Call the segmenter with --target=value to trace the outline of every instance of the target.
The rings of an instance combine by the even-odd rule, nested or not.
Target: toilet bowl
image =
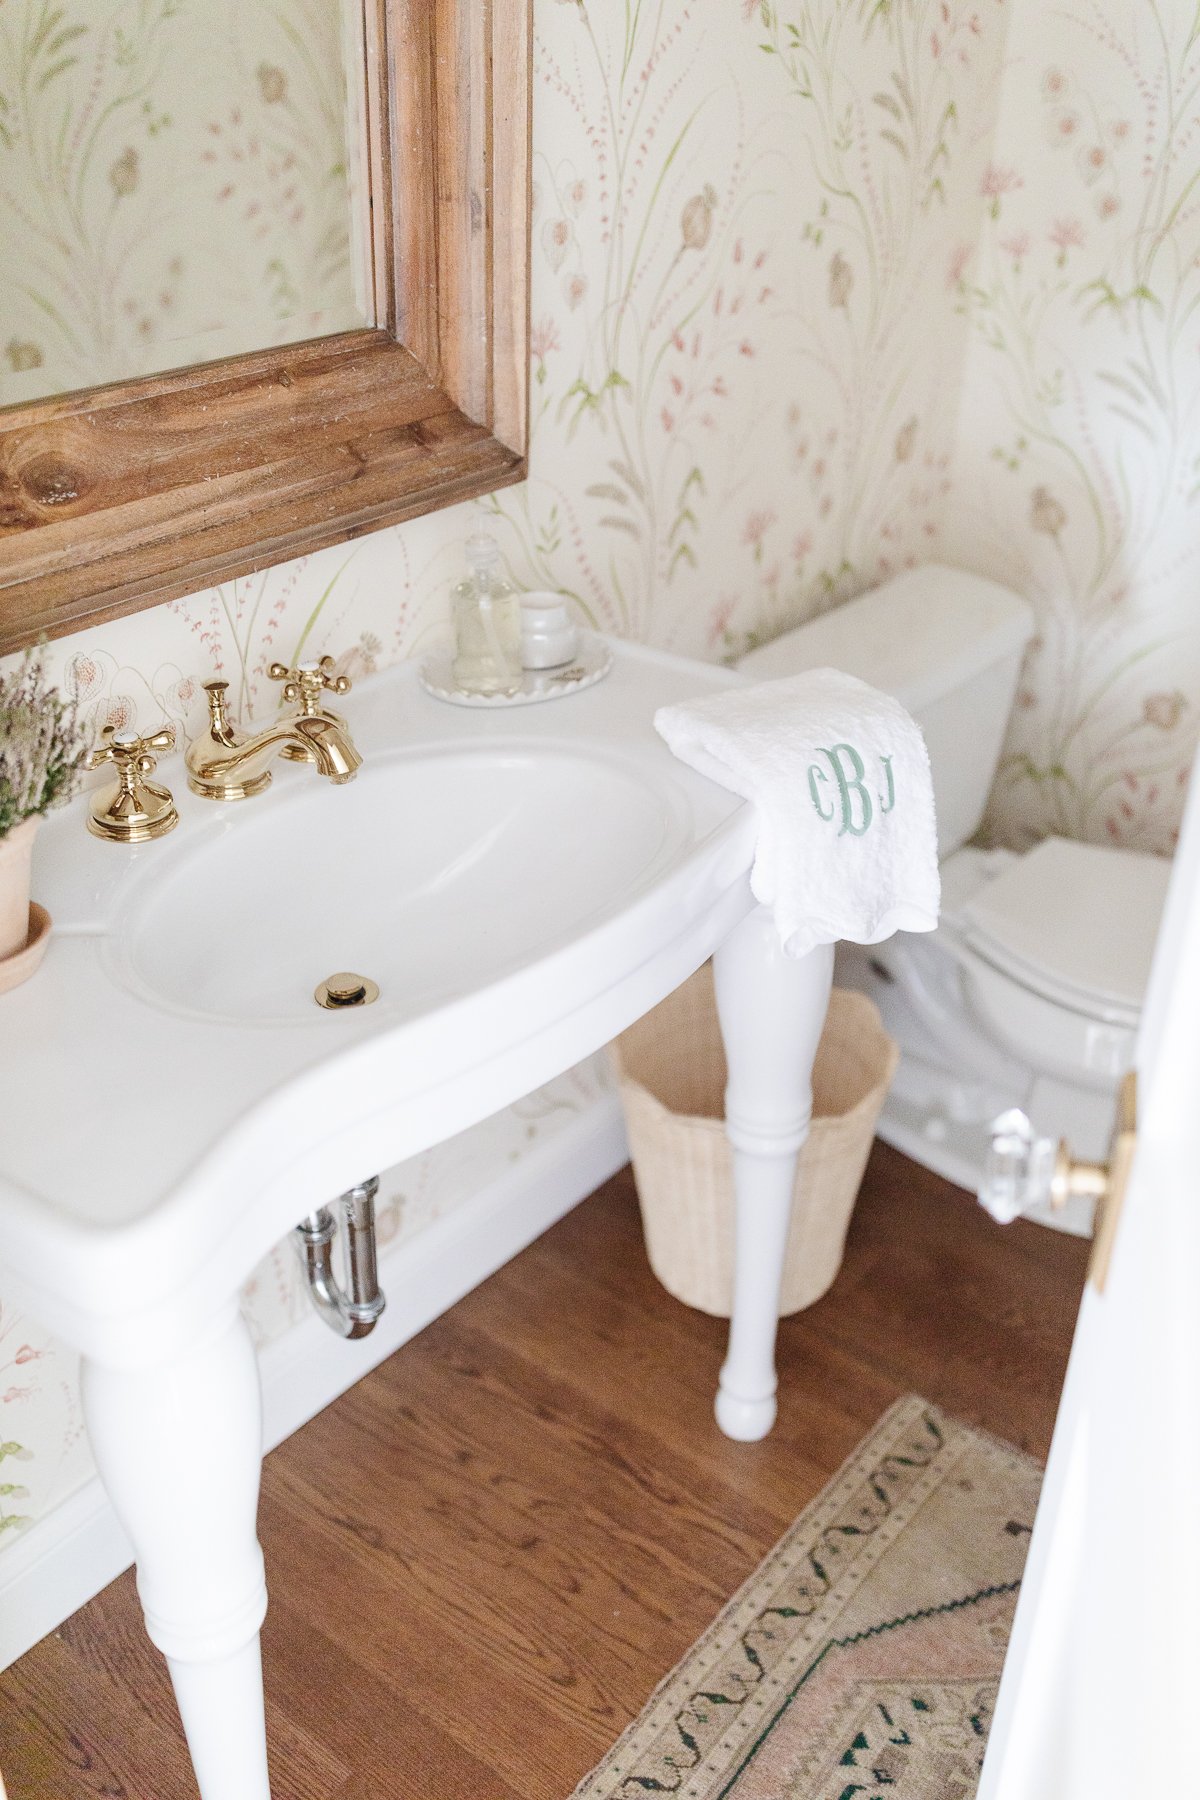
[[[996,770],[1033,617],[1028,604],[998,583],[932,564],[899,577],[746,655],[739,667],[762,680],[828,665],[852,674],[897,697],[920,724],[929,752],[937,812],[944,903],[938,931],[922,936],[903,934],[871,948],[839,946],[837,980],[870,993],[902,1048],[901,1066],[879,1132],[907,1153],[963,1186],[978,1186],[992,1118],[1009,1107],[1022,1106],[1041,1135],[1068,1137],[1078,1155],[1098,1158],[1106,1148],[1117,1084],[1133,1059],[1139,1017],[1169,874],[1164,858],[1052,837],[1024,854],[972,847]],[[1075,1203],[1053,1222],[1081,1232],[1090,1228],[1090,1203]]]
[[[1026,854],[995,863],[978,888],[943,922],[946,944],[962,965],[967,999],[986,1026],[1019,1055],[1027,1054],[1039,1068],[1110,1094],[1133,1061],[1137,1028],[1170,870],[1166,859],[1051,837]]]

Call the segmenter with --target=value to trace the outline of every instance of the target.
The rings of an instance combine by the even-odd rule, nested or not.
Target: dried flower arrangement
[[[42,814],[72,797],[89,747],[79,724],[76,705],[47,684],[40,652],[30,648],[11,673],[0,676],[0,841],[26,819]]]

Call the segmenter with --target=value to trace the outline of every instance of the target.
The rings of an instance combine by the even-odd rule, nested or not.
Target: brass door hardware
[[[1007,1223],[1042,1202],[1059,1212],[1071,1197],[1093,1198],[1096,1202],[1089,1276],[1101,1294],[1104,1290],[1136,1144],[1137,1118],[1137,1079],[1135,1070],[1124,1075],[1118,1094],[1117,1116],[1106,1162],[1089,1162],[1072,1158],[1067,1142],[1035,1137],[1029,1118],[1016,1108],[995,1119],[979,1200],[1000,1223]]]
[[[1136,1147],[1137,1135],[1137,1077],[1135,1071],[1129,1071],[1123,1079],[1119,1093],[1117,1116],[1106,1165],[1099,1165],[1105,1179],[1098,1200],[1089,1270],[1089,1276],[1100,1294],[1104,1292],[1112,1253]]]
[[[146,738],[108,726],[103,729],[99,743],[90,754],[86,766],[94,770],[111,763],[117,782],[98,791],[92,800],[87,825],[92,834],[112,842],[137,843],[166,835],[179,821],[172,794],[167,788],[146,779],[156,768],[157,755],[175,749],[175,729],[166,725]]]

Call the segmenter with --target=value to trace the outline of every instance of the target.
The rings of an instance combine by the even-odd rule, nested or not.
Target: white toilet
[[[1024,1108],[1040,1135],[1066,1137],[1079,1157],[1100,1157],[1108,1146],[1117,1082],[1132,1062],[1137,1025],[1170,870],[1162,857],[1050,838],[1025,854],[971,848],[994,777],[1034,616],[1026,602],[1000,585],[967,573],[933,565],[911,571],[746,655],[740,669],[762,680],[828,665],[855,675],[898,698],[919,722],[929,750],[937,807],[943,895],[941,925],[932,935],[900,935],[879,946],[840,946],[836,980],[870,993],[904,1054],[879,1130],[894,1145],[963,1186],[978,1187],[992,1119],[1012,1105]],[[1090,1229],[1090,1203],[1074,1201],[1048,1221],[1080,1232]]]

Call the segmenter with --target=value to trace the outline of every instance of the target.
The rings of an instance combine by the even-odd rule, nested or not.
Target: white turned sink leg
[[[770,1431],[776,1416],[774,1353],[783,1270],[798,1153],[807,1138],[812,1108],[812,1067],[828,1005],[833,969],[833,945],[821,946],[800,959],[784,956],[770,910],[760,907],[748,915],[719,947],[714,960],[717,1002],[728,1066],[725,1124],[732,1149],[736,1204],[734,1293],[729,1343],[715,1404],[717,1422],[728,1437],[745,1441],[761,1439]]]
[[[85,1359],[82,1398],[95,1458],[117,1515],[135,1547],[138,1588],[149,1636],[167,1658],[202,1800],[270,1800],[258,1633],[267,1606],[262,1554],[255,1533],[262,1450],[261,1398],[255,1351],[239,1311],[233,1306],[204,1341],[184,1356],[142,1369],[119,1370]]]

